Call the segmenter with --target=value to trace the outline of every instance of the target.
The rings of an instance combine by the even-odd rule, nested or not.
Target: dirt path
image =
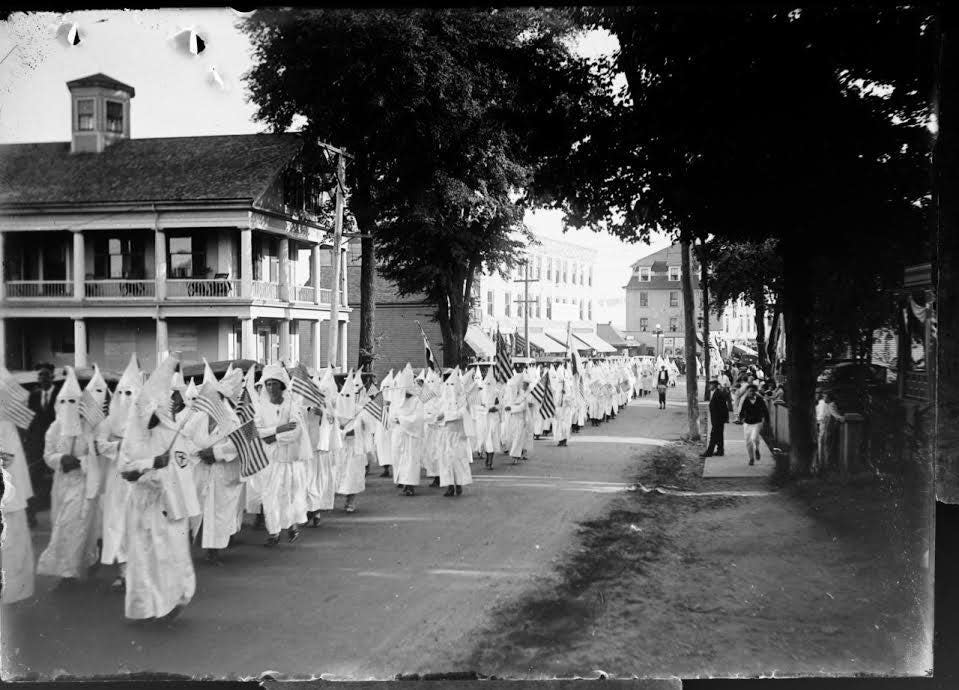
[[[931,660],[922,649],[923,619],[931,610],[930,574],[920,567],[931,524],[915,492],[893,484],[846,487],[811,481],[772,495],[745,497],[683,497],[635,493],[614,502],[605,517],[582,525],[579,548],[572,551],[552,576],[496,614],[496,625],[480,638],[467,663],[482,673],[565,677],[599,668],[616,676],[696,676],[842,674],[915,674],[931,668]],[[680,446],[646,453],[639,478],[645,484],[669,484],[692,490],[770,489],[760,480],[704,480],[696,478],[699,462],[694,448]]]

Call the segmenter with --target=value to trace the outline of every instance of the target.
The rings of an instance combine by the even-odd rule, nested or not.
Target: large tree
[[[373,347],[373,278],[377,265],[406,292],[419,292],[436,301],[448,363],[459,362],[469,306],[469,286],[478,267],[511,258],[507,218],[515,226],[524,198],[522,186],[541,162],[563,155],[577,133],[573,123],[588,93],[599,92],[603,81],[594,79],[588,62],[573,56],[568,38],[573,27],[564,13],[530,9],[394,9],[388,10],[262,10],[244,23],[254,45],[256,65],[247,76],[259,119],[282,131],[302,115],[306,134],[346,147],[356,158],[348,168],[351,210],[364,237],[361,300],[360,365],[370,365]],[[440,240],[443,247],[427,246]]]
[[[789,11],[766,8],[591,8],[581,13],[588,25],[606,28],[620,41],[616,64],[628,83],[620,108],[597,122],[594,132],[554,174],[559,183],[580,174],[562,196],[573,225],[604,224],[620,237],[637,238],[657,229],[715,235],[729,241],[754,241],[777,236],[783,263],[783,309],[785,314],[792,470],[805,473],[813,456],[814,324],[819,275],[839,269],[868,282],[872,291],[892,286],[893,268],[923,251],[923,218],[928,192],[929,137],[925,128],[933,52],[928,12],[916,6],[877,10],[815,8]]]

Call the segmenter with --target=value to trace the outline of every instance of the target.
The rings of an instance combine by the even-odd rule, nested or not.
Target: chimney
[[[130,99],[135,96],[135,89],[104,74],[100,73],[66,83],[71,95],[71,153],[100,153],[107,147],[117,141],[130,138]]]

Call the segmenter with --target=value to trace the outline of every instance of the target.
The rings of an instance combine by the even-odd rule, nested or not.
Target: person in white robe
[[[504,410],[508,416],[508,437],[510,445],[510,454],[513,465],[519,464],[519,461],[526,458],[528,449],[532,447],[533,437],[532,417],[530,389],[530,382],[519,373],[514,376],[515,383],[512,388],[510,396],[506,399]]]
[[[321,525],[321,510],[332,510],[334,497],[332,480],[333,462],[330,452],[330,420],[323,417],[326,406],[332,408],[332,401],[336,394],[336,388],[329,368],[311,378],[323,395],[323,405],[304,399],[300,402],[304,411],[303,417],[311,451],[311,457],[306,466],[306,485],[307,525],[314,528]]]
[[[440,411],[441,402],[440,397],[433,384],[431,376],[428,381],[425,369],[416,380],[415,384],[419,389],[418,394],[423,400],[428,392],[435,396],[423,402],[423,411],[425,423],[421,462],[426,478],[432,480],[430,486],[439,487],[438,437],[441,424],[437,422],[437,417]]]
[[[476,447],[481,454],[485,455],[485,468],[492,471],[495,452],[501,452],[502,447],[501,432],[501,405],[499,399],[499,387],[495,380],[492,367],[490,367],[485,378],[478,383],[478,394],[475,407],[476,433]]]
[[[376,455],[379,466],[383,468],[380,478],[390,478],[393,461],[390,451],[391,447],[391,416],[388,411],[393,399],[394,375],[392,368],[379,386],[382,393],[382,403],[384,407],[384,422],[377,431],[374,440],[376,448]]]
[[[123,439],[133,401],[143,387],[143,375],[137,362],[136,355],[131,353],[131,358],[118,383],[111,398],[106,422],[107,440],[115,446],[109,456],[103,456],[104,491],[101,497],[102,513],[102,540],[101,563],[105,565],[117,565],[118,573],[110,587],[115,591],[123,591],[125,584],[126,551],[124,545],[126,529],[126,507],[133,484],[121,478],[119,466],[123,450]]]
[[[425,424],[424,407],[414,383],[412,368],[407,364],[406,368],[396,376],[390,408],[391,421],[390,434],[390,454],[393,464],[393,480],[406,496],[413,496],[420,481],[421,467],[420,462],[424,440],[424,430]]]
[[[227,401],[233,399],[243,383],[243,371],[238,369],[227,372],[219,382],[207,365],[204,375],[204,383],[200,391],[209,396],[219,400],[226,423],[223,429],[204,411],[193,409],[183,427],[182,436],[189,441],[190,459],[194,469],[194,479],[201,512],[191,525],[194,535],[199,529],[201,546],[206,552],[207,561],[213,565],[221,565],[220,551],[229,545],[231,537],[241,530],[243,513],[242,497],[243,487],[236,448],[226,436],[240,426],[240,421]]]
[[[95,448],[94,430],[81,418],[80,409],[81,390],[72,367],[67,367],[67,377],[56,398],[56,417],[45,436],[44,461],[54,472],[51,500],[51,535],[49,544],[38,560],[37,573],[63,578],[64,583],[86,577],[90,568],[97,562],[98,556],[96,531],[100,475],[100,460]]]
[[[342,444],[334,456],[334,485],[336,494],[345,496],[344,510],[348,513],[356,512],[356,496],[365,491],[366,458],[364,434],[368,433],[356,404],[358,392],[357,382],[351,370],[342,386],[336,399],[334,414],[336,423],[342,434]]]
[[[257,411],[255,424],[262,439],[270,462],[269,466],[254,476],[263,475],[260,485],[266,528],[269,536],[265,545],[274,546],[279,543],[281,529],[287,529],[289,543],[293,543],[299,538],[299,526],[307,521],[306,466],[311,459],[312,453],[299,406],[295,405],[289,391],[290,379],[282,364],[271,364],[264,368],[262,378],[268,396]]]
[[[458,373],[455,369],[447,378],[441,398],[442,402],[437,420],[442,425],[438,434],[440,485],[448,488],[444,495],[449,497],[462,495],[462,487],[472,483],[470,446],[468,440],[470,435],[476,435],[468,409],[461,380]]]
[[[556,410],[554,428],[558,447],[566,447],[571,434],[575,396],[572,376],[568,368],[564,368],[557,377],[557,383],[554,394]]]
[[[0,604],[11,604],[34,597],[35,573],[34,554],[31,535],[26,514],[27,501],[34,495],[26,459],[19,434],[13,422],[0,416],[0,462],[2,466],[3,494],[0,500],[0,516],[3,522],[0,534],[0,566],[2,570],[2,589],[0,593]],[[19,386],[5,369],[0,369],[0,385]]]
[[[128,419],[119,466],[122,478],[133,485],[127,505],[125,617],[135,621],[175,618],[192,599],[197,584],[191,556],[189,528],[190,518],[200,513],[186,439],[180,433],[188,413],[174,411],[170,383],[177,361],[168,356],[151,375],[137,396]]]

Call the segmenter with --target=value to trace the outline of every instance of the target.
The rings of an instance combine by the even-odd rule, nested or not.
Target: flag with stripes
[[[503,335],[497,329],[496,340],[496,359],[494,367],[494,377],[497,382],[502,383],[508,382],[512,376],[512,356],[509,348]]]
[[[228,411],[220,399],[219,392],[216,386],[213,382],[207,382],[201,386],[198,396],[193,400],[193,408],[208,415],[221,430],[225,430],[230,424]]]
[[[81,394],[79,405],[79,414],[88,424],[92,428],[96,427],[107,418],[103,408],[96,400],[90,391],[84,390]]]
[[[245,424],[254,420],[255,416],[255,412],[251,398],[248,390],[245,387],[241,394],[239,402],[235,408],[235,412],[240,421],[241,425]]]
[[[555,417],[555,401],[551,382],[548,374],[544,374],[534,389],[533,394],[534,399],[540,404],[540,416],[544,419],[549,419]],[[538,389],[539,394],[535,393]]]
[[[437,397],[436,393],[432,389],[429,385],[424,383],[419,396],[421,400],[424,404]]]
[[[361,411],[368,414],[381,423],[385,423],[385,407],[383,403],[383,396],[381,392],[377,392],[370,400],[366,402]]]
[[[0,417],[7,419],[20,429],[28,429],[36,413],[24,402],[28,397],[26,390],[16,384],[9,384],[5,382],[0,382]]]
[[[302,396],[312,406],[321,407],[325,407],[325,397],[317,385],[309,376],[305,368],[301,363],[295,367],[288,370],[291,380],[291,384],[292,392]]]
[[[429,343],[427,335],[418,321],[416,323],[420,329],[424,344],[426,361],[427,368],[431,370],[439,373],[440,369]]]
[[[235,446],[239,457],[241,477],[246,478],[254,475],[267,467],[269,462],[263,443],[259,436],[253,420],[251,419],[227,435],[227,437]]]

